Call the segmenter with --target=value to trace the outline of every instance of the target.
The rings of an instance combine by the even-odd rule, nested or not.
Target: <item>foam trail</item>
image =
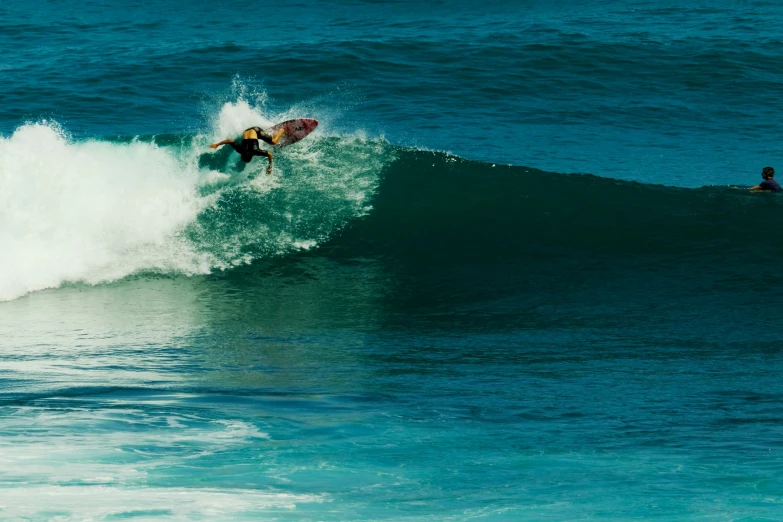
[[[117,279],[142,269],[159,269],[192,272],[207,270],[207,265],[185,241],[175,239],[177,233],[196,217],[208,200],[197,195],[198,171],[178,161],[174,154],[149,143],[117,144],[93,141],[72,143],[54,126],[39,123],[21,126],[10,138],[0,140],[0,301],[12,299],[32,291],[59,286],[66,281],[83,281],[93,283]]]
[[[236,517],[248,518],[252,515],[259,516],[266,510],[278,515],[281,511],[294,511],[298,504],[324,502],[324,496],[257,491],[252,489],[150,487],[126,488],[99,485],[95,486],[38,486],[6,489],[0,511],[11,519],[72,520],[111,520],[132,518],[136,520],[210,520],[230,519]],[[60,516],[50,518],[53,512]]]
[[[202,417],[197,414],[173,414],[136,403],[131,407],[52,410],[36,407],[5,410],[7,421],[3,428],[10,436],[0,441],[0,482],[3,486],[0,498],[0,517],[4,520],[30,519],[41,520],[90,520],[117,519],[152,520],[169,519],[180,520],[203,519],[208,520],[251,519],[265,512],[277,513],[295,510],[299,504],[327,502],[329,497],[323,494],[295,494],[238,484],[217,488],[206,486],[198,471],[213,464],[214,454],[234,452],[257,453],[271,438],[254,424],[231,418],[226,419]],[[30,419],[47,427],[45,432],[30,431]]]

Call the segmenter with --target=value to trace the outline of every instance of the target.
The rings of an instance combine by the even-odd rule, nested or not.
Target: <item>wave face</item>
[[[224,105],[210,136],[173,136],[77,142],[68,139],[58,127],[41,123],[24,126],[0,143],[3,183],[0,240],[10,254],[0,258],[0,300],[12,299],[29,292],[72,282],[101,283],[140,273],[195,275],[213,272],[320,246],[313,255],[349,259],[359,257],[393,258],[411,267],[443,273],[476,265],[474,271],[514,273],[522,266],[534,272],[569,265],[568,271],[583,271],[595,266],[674,267],[689,263],[701,270],[736,266],[739,271],[763,265],[783,254],[782,248],[769,234],[781,225],[781,201],[773,194],[750,194],[739,188],[684,189],[613,180],[587,175],[567,175],[470,161],[442,153],[392,147],[386,141],[322,135],[277,154],[275,177],[264,176],[265,162],[256,161],[243,170],[230,149],[204,153],[206,145],[214,137],[236,134],[259,115],[245,102]],[[46,156],[36,155],[41,143],[49,143]]]
[[[315,136],[300,146],[276,154],[276,176],[264,175],[265,161],[239,165],[229,148],[211,154],[205,146],[219,136],[235,136],[254,121],[269,122],[245,102],[226,104],[216,119],[211,135],[142,137],[105,141],[73,141],[54,123],[25,124],[0,143],[0,208],[0,241],[6,253],[0,259],[0,300],[13,299],[30,292],[73,282],[97,283],[114,281],[135,273],[179,274],[192,275],[243,264],[262,257],[313,247],[351,220],[368,212],[382,167],[394,155],[387,145],[350,137],[338,140]],[[40,154],[43,143],[47,154]]]
[[[690,189],[640,184],[592,176],[550,173],[524,167],[502,166],[470,161],[439,153],[400,149],[396,160],[386,169],[371,212],[304,258],[323,256],[343,262],[376,259],[403,290],[388,291],[391,317],[409,318],[411,310],[459,319],[448,328],[462,328],[468,320],[509,312],[503,327],[530,327],[518,311],[557,304],[564,310],[551,316],[564,320],[571,314],[583,316],[590,310],[602,310],[605,318],[612,307],[650,309],[662,301],[692,302],[696,297],[720,304],[728,300],[755,308],[758,299],[777,299],[775,289],[780,279],[774,268],[783,251],[775,233],[783,224],[783,200],[773,193],[751,194],[745,188],[713,187]],[[698,309],[715,317],[726,317],[725,309],[701,302]],[[723,331],[721,324],[710,324],[711,332]],[[455,316],[462,306],[474,311]],[[593,316],[590,325],[605,320]]]
[[[538,254],[573,257],[605,256],[618,258],[636,256],[659,260],[721,259],[729,253],[742,252],[773,256],[781,254],[782,245],[774,239],[774,232],[783,222],[783,200],[770,193],[750,193],[743,187],[707,187],[691,189],[642,184],[587,175],[549,173],[531,168],[495,165],[465,160],[445,154],[411,150],[398,151],[398,159],[387,169],[371,216],[359,223],[333,247],[346,254],[365,251],[407,253],[415,257],[450,258],[455,264],[466,258],[491,260],[500,257],[522,261]]]

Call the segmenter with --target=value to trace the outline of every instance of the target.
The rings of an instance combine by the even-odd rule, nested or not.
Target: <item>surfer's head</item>
[[[766,180],[766,179],[770,179],[774,177],[775,171],[774,173],[774,168],[770,166],[768,166],[763,168],[762,173],[762,178]]]

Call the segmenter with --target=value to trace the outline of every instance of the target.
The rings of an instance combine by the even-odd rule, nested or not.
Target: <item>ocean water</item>
[[[759,182],[762,166],[780,166],[783,104],[783,7],[768,1],[560,1],[424,2],[365,0],[257,4],[181,2],[65,2],[0,3],[0,519],[5,520],[779,520],[783,518],[783,339],[780,332],[783,199],[743,189]],[[276,152],[274,175],[264,175],[265,160],[243,165],[232,150],[211,151],[207,144],[292,117],[316,117],[321,125],[304,141]]]

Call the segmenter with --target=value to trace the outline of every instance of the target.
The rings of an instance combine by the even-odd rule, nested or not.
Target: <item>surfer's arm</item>
[[[751,187],[747,190],[754,191],[759,191],[763,190],[761,186],[758,185],[756,186]]]
[[[230,143],[235,143],[235,140],[231,139],[226,139],[222,141],[214,144],[212,144],[208,147],[215,149],[219,147],[220,146]]]

